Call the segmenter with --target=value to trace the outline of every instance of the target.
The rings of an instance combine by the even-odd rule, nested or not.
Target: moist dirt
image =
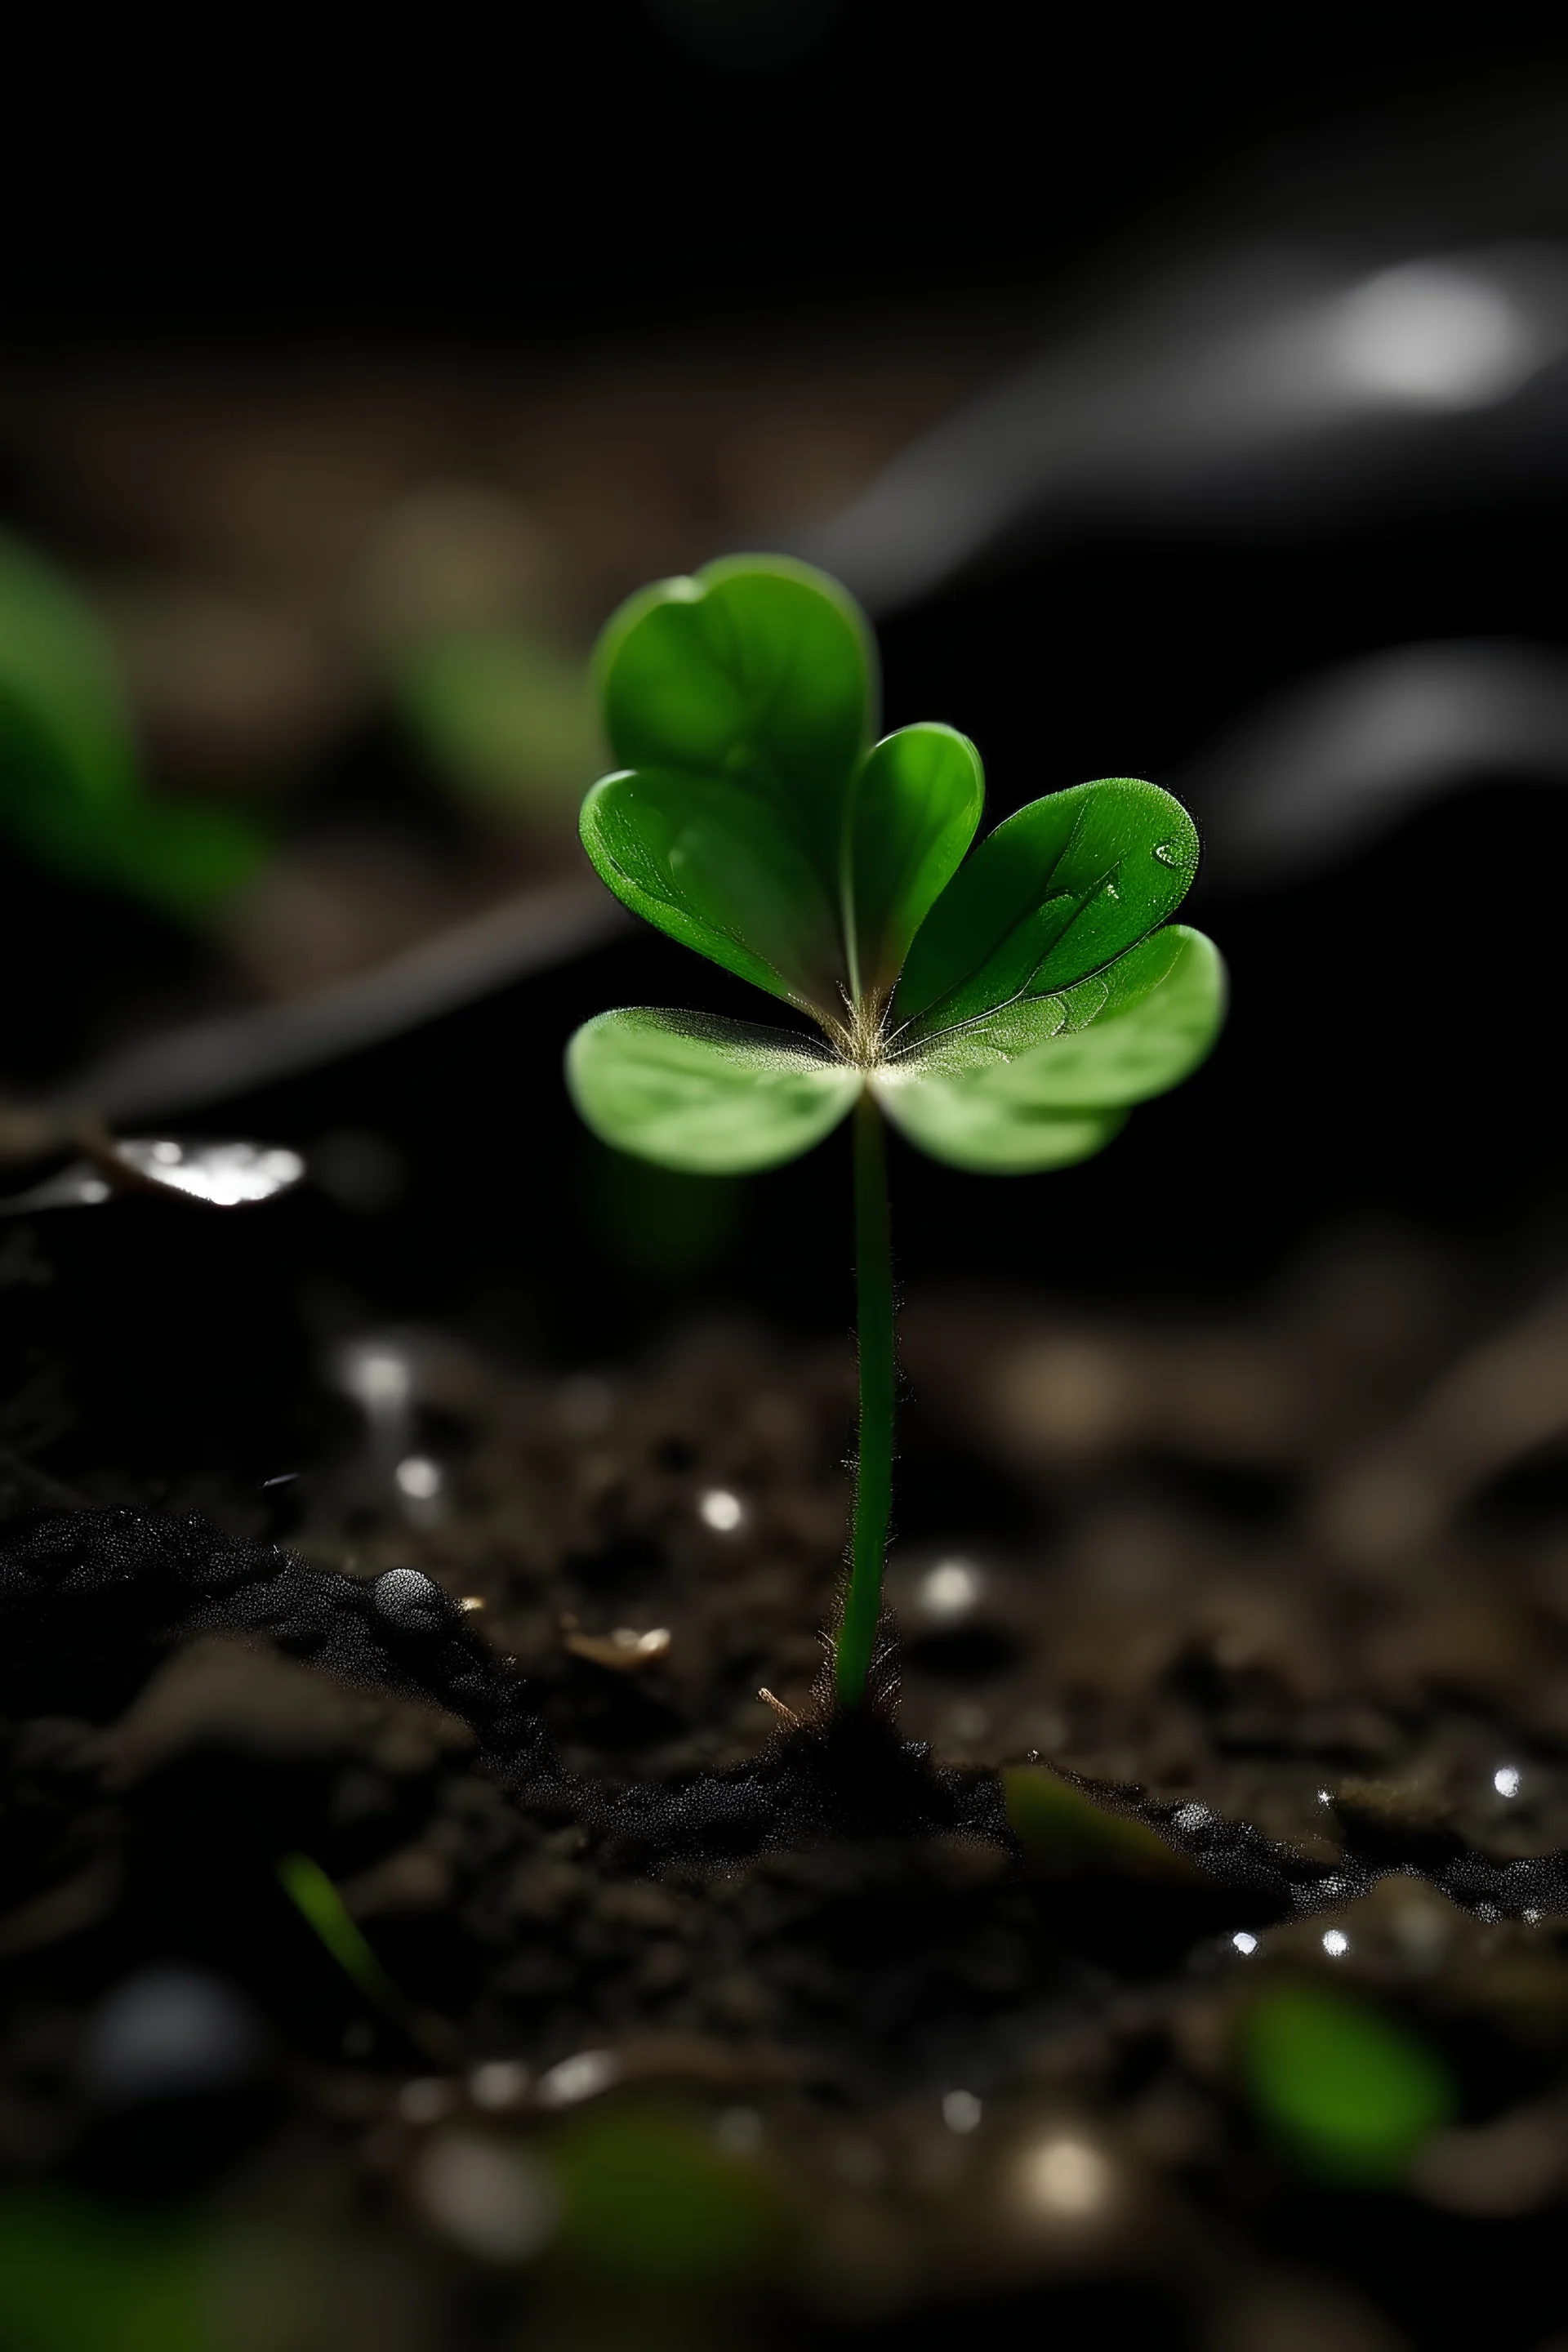
[[[355,1407],[321,1458],[279,1488],[212,1495],[201,1523],[122,1476],[72,1496],[38,1455],[10,1454],[0,2138],[16,2210],[90,2236],[136,2215],[201,2251],[225,2347],[834,2342],[943,2343],[981,2326],[1005,2342],[1069,2325],[1110,2342],[1271,2347],[1548,2343],[1562,2320],[1555,2258],[1568,2158],[1568,1488],[1549,1409],[1568,1358],[1568,1311],[1513,1307],[1473,1272],[1385,1241],[1346,1245],[1223,1324],[1121,1324],[973,1295],[916,1300],[908,1314],[901,1538],[889,1588],[900,1638],[884,1729],[846,1750],[817,1690],[847,1519],[853,1367],[847,1351],[707,1325],[635,1364],[547,1379],[430,1330],[364,1334],[329,1370]],[[1246,2022],[1271,1987],[1326,1986],[1417,2038],[1450,2086],[1446,2119],[1373,2178],[1326,2168],[1247,2079]],[[373,1959],[346,1958],[288,1888],[297,1856],[330,1880]],[[116,1581],[78,1572],[111,1527],[142,1546]]]

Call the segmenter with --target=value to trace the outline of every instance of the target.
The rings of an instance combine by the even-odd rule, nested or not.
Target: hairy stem
[[[855,1112],[856,1259],[859,1389],[859,1437],[850,1571],[836,1654],[835,1686],[839,1705],[857,1708],[864,1697],[881,1608],[883,1572],[890,1515],[895,1392],[895,1332],[884,1126],[880,1109],[868,1087],[861,1096]]]

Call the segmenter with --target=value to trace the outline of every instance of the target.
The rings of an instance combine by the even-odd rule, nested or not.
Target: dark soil
[[[900,1725],[845,1747],[813,1706],[847,1504],[848,1356],[712,1326],[635,1370],[542,1381],[432,1334],[369,1335],[336,1362],[361,1423],[305,1480],[192,1517],[69,1513],[17,1456],[6,1568],[4,2144],[27,2242],[113,2277],[126,2210],[201,2267],[208,2342],[241,2347],[892,2341],[1072,2327],[1100,2340],[1241,2347],[1545,2344],[1563,2307],[1554,2255],[1568,2158],[1568,1589],[1553,1426],[1568,1376],[1568,1320],[1553,1303],[1517,1318],[1461,1269],[1386,1244],[1342,1251],[1226,1328],[1069,1323],[982,1298],[917,1301],[910,1316]],[[1268,1987],[1302,1979],[1352,1992],[1418,2033],[1450,2078],[1452,2118],[1373,2181],[1328,2178],[1248,2090],[1241,2038]],[[279,1864],[302,1853],[336,1885],[385,1977],[333,1958],[282,1887]],[[1037,1759],[1088,1779],[1111,1808],[1040,1828],[994,1773]],[[791,1734],[756,1695],[764,1685],[807,1726]]]

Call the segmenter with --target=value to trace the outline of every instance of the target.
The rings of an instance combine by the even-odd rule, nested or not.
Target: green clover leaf
[[[742,1172],[781,1164],[816,1145],[868,1093],[906,1137],[936,1158],[975,1171],[1030,1173],[1082,1160],[1111,1140],[1132,1107],[1174,1087],[1206,1057],[1224,1017],[1225,978],[1218,952],[1200,933],[1169,923],[1195,874],[1199,841],[1187,812],[1154,784],[1116,777],[1037,799],[971,849],[984,794],[981,758],[967,739],[941,723],[912,725],[876,741],[877,658],[866,621],[837,583],[786,558],[732,558],[640,592],[608,624],[596,658],[607,733],[621,767],[592,788],[583,807],[583,840],[596,871],[624,903],[669,935],[812,1017],[826,1040],[696,1014],[642,1010],[603,1014],[568,1049],[568,1083],[585,1122],[610,1145],[677,1170]]]
[[[846,1116],[861,1087],[858,1075],[816,1041],[763,1026],[673,1011],[638,1008],[604,1013],[580,1028],[569,1047],[568,1077],[575,1102],[589,1125],[602,1137],[670,1169],[702,1174],[751,1172],[793,1159],[820,1141]]]

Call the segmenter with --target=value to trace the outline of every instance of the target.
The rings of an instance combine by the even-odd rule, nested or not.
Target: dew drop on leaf
[[[1156,859],[1170,866],[1179,868],[1192,862],[1184,846],[1174,842],[1165,842],[1155,845],[1152,854]]]

